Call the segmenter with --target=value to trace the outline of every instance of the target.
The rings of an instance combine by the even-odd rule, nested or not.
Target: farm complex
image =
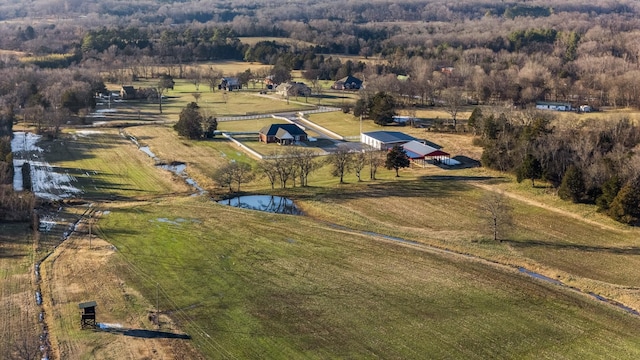
[[[555,1],[504,2],[471,0],[448,3],[425,0],[360,4],[301,1],[227,4],[216,0],[119,2],[114,0],[69,2],[60,6],[44,0],[20,3],[0,0],[0,251],[0,359],[6,359],[466,359],[640,359],[640,115],[640,97],[636,90],[640,6],[633,1],[578,3]]]

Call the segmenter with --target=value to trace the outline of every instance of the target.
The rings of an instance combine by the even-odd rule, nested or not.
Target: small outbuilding
[[[96,308],[97,304],[95,301],[91,301],[87,302],[81,303],[78,306],[81,311],[81,329],[90,328],[95,328],[97,327],[95,306]]]
[[[415,140],[404,144],[402,146],[410,160],[414,163],[422,167],[426,166],[429,160],[433,161],[437,163],[442,162],[446,163],[450,159],[450,154],[443,151],[436,147],[430,145],[424,142],[416,141]]]
[[[308,135],[303,129],[294,124],[271,124],[262,128],[259,133],[259,141],[266,143],[277,143],[281,145],[290,145],[297,142],[308,140]]]

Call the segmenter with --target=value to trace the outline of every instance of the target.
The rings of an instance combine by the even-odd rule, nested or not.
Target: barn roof
[[[384,143],[388,143],[407,142],[412,141],[417,139],[407,134],[401,132],[387,131],[374,131],[365,133],[363,134]]]
[[[402,145],[405,150],[406,151],[410,151],[410,152],[418,154],[422,156],[425,156],[436,151],[438,151],[439,150],[435,148],[417,141],[414,140]]]
[[[298,135],[306,135],[306,132],[296,125],[294,124],[273,124],[263,127],[259,132],[268,136],[275,136],[278,132],[278,130],[283,129],[291,135],[293,136]]]

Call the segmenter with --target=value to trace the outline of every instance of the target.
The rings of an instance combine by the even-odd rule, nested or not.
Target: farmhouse
[[[234,77],[223,77],[219,85],[218,84],[218,89],[231,91],[240,89],[241,85],[239,79]]]
[[[277,86],[275,90],[276,95],[287,96],[311,96],[311,89],[305,84],[301,82],[287,82],[289,83],[284,83]]]
[[[362,86],[363,81],[359,79],[352,76],[348,76],[343,78],[336,81],[331,87],[331,89],[336,90],[359,90]]]
[[[308,141],[308,136],[305,131],[296,125],[292,124],[271,124],[262,128],[259,133],[259,141],[267,143],[277,143],[281,145],[289,145],[301,141]]]
[[[130,85],[123,85],[120,90],[120,98],[127,100],[135,99],[136,97],[136,91],[134,87]]]
[[[443,151],[438,147],[434,147],[436,144],[428,144],[414,140],[404,144],[402,146],[410,160],[414,163],[418,165],[423,167],[427,164],[428,160],[432,160],[436,162],[446,162],[449,158],[449,154]]]
[[[401,132],[387,131],[372,131],[374,132],[361,133],[361,142],[379,150],[386,150],[391,148],[395,145],[401,145],[417,139],[409,135]]]
[[[537,102],[536,105],[536,109],[541,110],[565,111],[572,111],[573,109],[571,105],[572,104],[567,103],[557,102]]]

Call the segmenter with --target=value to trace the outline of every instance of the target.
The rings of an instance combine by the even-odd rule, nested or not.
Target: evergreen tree
[[[620,190],[612,202],[608,211],[609,215],[618,221],[628,224],[633,224],[637,222],[640,216],[640,178],[634,178],[636,179],[629,180]]]
[[[579,202],[585,192],[585,186],[583,176],[581,171],[575,166],[571,164],[565,173],[560,186],[558,190],[558,195],[564,200],[570,200],[575,203]]]
[[[520,166],[517,170],[517,181],[520,182],[525,179],[530,179],[532,182],[532,186],[535,186],[535,179],[540,179],[542,175],[542,167],[539,160],[532,155],[528,153],[524,160]]]
[[[607,180],[602,186],[602,193],[596,200],[596,204],[600,210],[605,211],[609,209],[611,204],[620,190],[621,185],[620,180],[615,174]]]
[[[382,92],[378,92],[372,99],[370,111],[369,116],[376,124],[381,125],[386,125],[393,122],[393,117],[396,115],[395,110],[395,102],[392,95]]]
[[[386,169],[394,169],[396,173],[396,177],[399,177],[399,168],[405,168],[410,166],[410,160],[405,151],[401,146],[395,145],[387,154],[385,165]]]
[[[179,116],[179,121],[174,125],[174,129],[178,132],[179,135],[192,139],[200,139],[203,135],[203,125],[204,119],[199,110],[198,106],[195,102],[191,102],[187,107],[182,110]]]
[[[467,123],[468,127],[469,127],[474,130],[473,131],[474,135],[477,135],[478,131],[482,128],[482,124],[483,116],[481,109],[479,107],[475,107],[470,116]]]

